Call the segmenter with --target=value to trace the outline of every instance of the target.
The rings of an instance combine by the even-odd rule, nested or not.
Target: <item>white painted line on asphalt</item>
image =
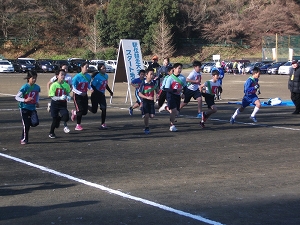
[[[250,125],[262,127],[272,128],[279,129],[291,130],[296,131],[300,131],[300,128],[291,128],[280,126],[274,126],[265,124],[253,123],[248,123],[235,121],[233,125],[231,126],[234,126],[234,124],[237,124]],[[229,123],[229,120],[214,119],[210,119],[210,120],[215,121],[225,122]]]
[[[0,94],[1,95],[7,96],[11,96],[15,97],[16,95],[9,94],[1,93]]]
[[[114,194],[124,198],[130,199],[136,201],[155,207],[159,208],[163,210],[167,211],[183,216],[199,221],[203,222],[207,224],[216,225],[222,225],[221,223],[204,218],[200,216],[191,214],[183,211],[172,208],[165,205],[160,204],[141,198],[126,194],[122,192],[112,189],[106,187],[98,184],[94,183],[78,178],[74,177],[70,175],[59,172],[30,162],[21,159],[8,155],[1,153],[0,152],[0,156],[27,165],[41,170],[49,173],[75,181],[79,183],[80,183],[105,191],[111,194]]]

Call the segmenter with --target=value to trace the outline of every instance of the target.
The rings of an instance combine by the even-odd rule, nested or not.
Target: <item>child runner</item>
[[[219,78],[219,71],[217,70],[213,70],[212,73],[212,79],[208,81],[207,80],[204,84],[200,85],[201,90],[205,88],[205,93],[202,94],[208,107],[208,111],[206,112],[202,112],[202,118],[200,122],[200,126],[203,128],[205,128],[205,122],[209,117],[211,115],[217,112],[217,108],[215,105],[214,99],[220,85]]]
[[[70,90],[70,85],[65,81],[65,77],[66,73],[64,69],[60,69],[62,70],[56,71],[57,79],[57,81],[53,83],[50,87],[49,94],[49,98],[50,96],[52,100],[51,103],[51,112],[52,122],[49,135],[50,138],[56,138],[56,136],[54,132],[55,128],[58,128],[61,120],[64,122],[64,129],[63,129],[65,133],[69,133],[70,129],[67,127],[67,123],[69,119],[69,112],[67,109],[67,98],[70,98],[69,93],[70,95],[71,88]]]
[[[165,84],[168,77],[173,74],[174,69],[173,66],[169,66],[168,69],[168,73],[165,75],[161,85],[159,94],[158,105],[160,108],[159,107],[159,112],[161,112],[165,110],[168,110],[170,112],[166,103],[165,103],[167,92],[165,90]]]
[[[91,95],[91,99],[92,107],[89,107],[89,111],[90,111],[95,114],[97,111],[98,105],[100,105],[100,110],[102,111],[101,116],[101,124],[100,129],[107,129],[107,127],[105,123],[106,117],[106,112],[107,106],[105,94],[105,90],[109,91],[111,96],[113,96],[113,93],[108,85],[108,76],[106,73],[106,68],[104,63],[99,63],[98,66],[98,70],[99,72],[93,75],[93,79],[92,80],[91,85],[94,91],[93,91]]]
[[[195,99],[193,100],[197,100],[198,106],[198,111],[197,118],[201,118],[202,106],[202,97],[201,93],[199,89],[199,85],[201,84],[201,62],[199,61],[194,61],[193,64],[194,70],[190,73],[186,79],[187,84],[187,88],[185,93],[184,94],[185,97],[183,102],[181,103],[180,108],[181,109],[189,103],[192,97]]]
[[[170,116],[170,126],[169,130],[172,132],[176,132],[178,130],[177,129],[174,124],[175,122],[175,118],[179,111],[180,107],[180,97],[184,98],[184,93],[186,90],[186,78],[181,74],[182,68],[182,64],[180,63],[176,63],[173,65],[174,69],[174,73],[167,78],[165,85],[165,89],[167,92],[167,97],[168,107],[171,111]]]
[[[61,67],[61,69],[65,70],[66,74],[65,75],[65,80],[70,86],[72,89],[72,77],[69,73],[68,75],[68,66],[65,64],[64,63]],[[51,84],[55,82],[56,80],[57,82],[57,77],[56,75],[52,77],[47,84],[47,89],[49,94],[49,92]],[[48,103],[47,107],[47,111],[50,112],[51,103]]]
[[[260,86],[258,83],[260,75],[260,70],[258,67],[254,67],[253,70],[252,76],[249,77],[246,81],[244,85],[244,96],[242,100],[242,106],[235,111],[235,112],[230,119],[230,124],[234,124],[236,116],[240,113],[244,111],[245,108],[251,104],[251,103],[255,105],[254,109],[250,117],[251,120],[256,123],[257,121],[256,116],[255,116],[261,106],[261,103],[257,95],[258,94],[260,94]]]
[[[139,95],[139,89],[142,82],[144,81],[145,77],[145,70],[140,70],[139,73],[139,78],[136,78],[132,80],[131,84],[134,88],[135,86],[135,95],[137,100],[136,101],[134,105],[130,107],[129,108],[129,114],[132,115],[133,115],[133,109],[137,108],[138,107],[142,107],[141,104],[141,99]]]
[[[76,117],[77,121],[77,124],[75,128],[75,130],[81,131],[83,129],[81,125],[82,116],[87,114],[88,110],[88,99],[87,92],[88,90],[93,91],[93,90],[90,85],[91,80],[91,76],[88,73],[88,62],[85,62],[81,64],[81,72],[75,75],[73,79],[72,80],[72,89],[75,107],[76,110],[72,110],[71,120],[74,121]]]
[[[29,71],[24,79],[26,79],[27,83],[22,86],[19,91],[15,97],[15,99],[19,102],[19,106],[22,120],[23,127],[22,131],[21,144],[27,144],[29,140],[29,131],[31,126],[37,126],[38,124],[38,119],[36,109],[36,107],[39,107],[39,93],[41,90],[39,85],[35,84],[37,79],[37,73],[34,71]],[[30,117],[35,117],[35,124],[32,123],[32,118]]]
[[[216,64],[216,67],[212,68],[212,72],[214,70],[218,70],[219,72],[219,80],[220,86],[219,86],[217,91],[215,95],[215,100],[222,100],[221,97],[221,95],[223,91],[222,86],[222,82],[225,75],[223,67],[219,64],[221,63],[218,64],[220,65]]]
[[[149,123],[149,117],[152,118],[155,116],[154,98],[155,92],[158,88],[157,82],[153,80],[154,78],[154,69],[150,68],[146,70],[146,77],[144,81],[142,83],[139,90],[139,95],[142,99],[143,104],[142,105],[142,115],[144,115],[144,122],[145,128],[144,130],[145,134],[150,134]]]

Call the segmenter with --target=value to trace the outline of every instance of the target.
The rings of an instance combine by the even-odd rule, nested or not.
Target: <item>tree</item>
[[[17,22],[20,15],[19,14],[22,10],[19,6],[19,1],[13,0],[0,0],[0,16],[1,28],[2,34],[5,39],[7,39],[11,32],[12,35],[13,31],[14,29],[15,31],[16,22]]]
[[[176,25],[181,33],[184,34],[184,37],[189,38],[198,37],[201,35],[201,31],[205,22],[209,16],[208,13],[207,9],[209,4],[209,0],[183,0],[179,5],[179,9],[180,9],[177,20]]]
[[[152,45],[154,44],[153,39],[153,35],[156,31],[157,28],[158,30],[158,24],[161,18],[160,18],[163,12],[168,22],[173,25],[176,24],[176,15],[177,17],[179,11],[178,6],[178,4],[179,0],[162,0],[158,1],[154,0],[148,0],[148,2],[145,8],[144,15],[144,16],[146,23],[146,27],[149,28],[145,30],[145,33],[143,37],[143,44],[142,44],[144,51],[148,53],[152,51]]]
[[[166,19],[164,14],[163,12],[160,20],[158,24],[158,28],[154,34],[153,35],[153,39],[154,43],[153,48],[153,53],[157,55],[159,58],[163,58],[170,57],[175,53],[175,46],[172,44],[173,40],[173,35],[171,32],[171,28]]]
[[[90,27],[90,32],[88,34],[88,46],[89,50],[90,50],[95,54],[99,52],[102,46],[101,40],[100,31],[99,23],[97,19],[98,18],[96,14],[94,17],[93,25],[92,23]]]
[[[144,7],[143,9],[144,3],[140,0],[111,0],[108,6],[107,11],[107,19],[109,26],[108,28],[109,32],[108,38],[112,44],[113,41],[114,47],[118,46],[120,39],[141,39],[147,27],[144,22],[143,13]]]

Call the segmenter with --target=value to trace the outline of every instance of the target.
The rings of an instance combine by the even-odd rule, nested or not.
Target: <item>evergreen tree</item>
[[[119,44],[120,39],[142,39],[144,33],[146,29],[143,16],[144,3],[141,2],[141,0],[121,0],[123,1],[115,0],[111,0],[108,6],[107,13],[107,19],[109,26],[109,34],[108,38],[110,42],[114,42],[115,47]]]

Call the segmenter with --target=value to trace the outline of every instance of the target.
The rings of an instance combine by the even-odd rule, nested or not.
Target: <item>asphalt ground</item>
[[[23,78],[26,74],[0,74],[1,81],[0,112],[0,225],[43,225],[64,224],[85,225],[89,224],[122,225],[174,225],[178,224],[201,225],[211,224],[244,225],[283,225],[300,224],[300,178],[299,174],[300,166],[299,142],[300,124],[300,115],[291,115],[294,107],[262,107],[257,115],[258,123],[254,124],[248,119],[253,107],[247,108],[244,113],[238,116],[234,125],[229,124],[229,118],[238,106],[227,101],[240,101],[243,95],[243,85],[248,76],[235,76],[226,74],[224,79],[222,100],[217,102],[218,112],[207,121],[205,129],[201,129],[197,117],[197,106],[194,100],[183,109],[176,125],[178,132],[169,132],[169,115],[165,112],[156,114],[155,118],[150,120],[151,135],[143,134],[143,121],[139,111],[135,109],[133,117],[128,114],[129,101],[125,104],[127,83],[116,83],[112,104],[108,104],[107,117],[108,130],[99,130],[100,122],[100,111],[96,114],[88,113],[82,120],[83,131],[74,131],[75,123],[70,121],[71,134],[65,134],[60,126],[56,131],[57,139],[48,138],[51,120],[50,114],[46,110],[47,102],[46,83],[54,74],[39,74],[37,82],[42,88],[39,115],[40,125],[30,130],[29,145],[20,145],[20,138],[22,127],[20,115],[14,96],[24,82]],[[261,101],[277,97],[289,101],[289,92],[287,88],[287,76],[271,75],[261,75]],[[109,74],[109,83],[112,83],[114,74]],[[207,80],[210,76],[204,73],[203,80]],[[69,109],[73,109],[73,104],[69,103]],[[185,70],[183,74],[187,75],[190,70]]]

